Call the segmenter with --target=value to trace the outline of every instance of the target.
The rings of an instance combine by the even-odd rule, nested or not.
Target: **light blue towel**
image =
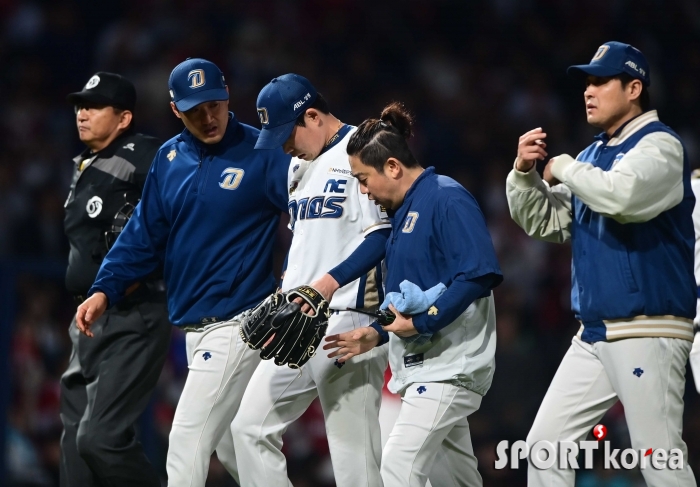
[[[390,303],[402,314],[413,315],[427,311],[446,290],[446,287],[442,282],[425,291],[423,291],[415,284],[407,280],[400,282],[400,292],[391,292],[387,294],[385,299],[380,307],[382,309],[387,309]],[[424,333],[405,338],[401,337],[404,341],[417,345],[422,345],[430,341],[432,334],[428,333]]]

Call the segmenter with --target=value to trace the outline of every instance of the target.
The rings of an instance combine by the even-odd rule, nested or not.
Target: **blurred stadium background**
[[[181,130],[180,122],[170,113],[167,80],[170,70],[188,56],[208,57],[224,70],[231,92],[231,108],[240,120],[258,126],[254,103],[259,89],[273,77],[291,71],[306,75],[326,96],[335,115],[353,125],[377,113],[390,100],[402,100],[417,115],[418,125],[413,145],[421,162],[457,179],[477,197],[487,218],[506,279],[496,292],[498,319],[497,373],[480,410],[469,420],[485,486],[525,486],[525,469],[494,471],[496,442],[525,438],[540,402],[577,326],[569,310],[570,248],[535,242],[518,229],[509,218],[504,192],[505,178],[514,158],[518,135],[540,125],[548,132],[549,154],[578,153],[597,131],[585,123],[581,86],[565,77],[566,66],[589,60],[598,46],[609,39],[632,43],[646,54],[652,65],[651,99],[661,118],[683,137],[693,165],[700,163],[700,3],[696,0],[494,0],[490,1],[394,0],[100,0],[0,0],[0,271],[0,411],[6,419],[0,422],[0,486],[58,486],[59,436],[59,380],[71,352],[67,331],[75,306],[62,284],[68,249],[63,232],[63,202],[68,192],[73,156],[82,150],[66,94],[80,89],[93,72],[106,69],[133,79],[139,95],[136,123],[139,130],[166,140]],[[174,332],[171,353],[150,408],[141,424],[142,438],[150,457],[164,476],[169,426],[187,372],[182,334]],[[290,477],[296,487],[325,487],[334,485],[320,409],[316,404],[294,427],[286,442]],[[700,401],[688,373],[685,434],[694,471],[700,472]],[[644,485],[638,472],[606,472],[599,468],[579,473],[577,486],[627,487]],[[619,403],[603,420],[616,447],[625,448],[630,442]],[[235,486],[219,463],[213,461],[207,486]],[[283,254],[289,237],[280,231],[279,254]]]

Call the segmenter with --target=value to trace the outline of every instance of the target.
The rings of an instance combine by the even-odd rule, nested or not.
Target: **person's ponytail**
[[[374,167],[378,172],[383,172],[384,163],[391,157],[395,158],[408,168],[416,167],[420,165],[409,148],[407,141],[412,135],[413,118],[400,102],[392,102],[383,109],[379,119],[370,118],[361,123],[357,130],[351,137],[348,143],[347,150],[348,155],[357,157],[366,165]]]
[[[404,107],[400,102],[393,102],[384,108],[380,116],[381,121],[394,127],[403,138],[408,139],[412,136],[412,132],[413,118],[409,112]]]

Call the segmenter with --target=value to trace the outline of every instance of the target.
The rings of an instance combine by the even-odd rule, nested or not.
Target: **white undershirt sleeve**
[[[514,168],[508,175],[506,183],[506,193],[511,216],[516,223],[529,235],[538,239],[558,243],[563,243],[571,238],[570,226],[572,221],[571,210],[571,193],[565,185],[557,185],[552,188],[544,181],[533,167],[529,172],[520,172]]]

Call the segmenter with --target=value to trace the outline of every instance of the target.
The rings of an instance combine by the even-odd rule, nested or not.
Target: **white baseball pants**
[[[413,383],[404,391],[399,416],[383,451],[381,473],[384,487],[424,487],[428,481],[436,487],[478,487],[484,485],[477,469],[477,461],[472,447],[468,417],[480,407],[482,396],[466,389],[449,383],[437,382]]]
[[[230,321],[215,324],[201,331],[192,331],[186,333],[186,344],[189,373],[176,410],[169,438],[169,446],[166,465],[169,487],[204,487],[209,468],[210,458],[215,449],[219,459],[231,475],[238,481],[236,462],[230,428],[231,423],[238,410],[245,389],[260,359],[259,352],[251,349],[241,340],[239,332],[239,316]]]
[[[341,366],[326,356],[329,352],[321,349],[300,370],[276,366],[272,360],[262,362],[254,373],[232,426],[233,436],[240,472],[240,486],[245,487],[287,487],[291,484],[287,477],[286,460],[281,450],[283,434],[289,425],[300,417],[317,396],[320,400],[325,418],[326,431],[337,487],[380,487],[381,434],[378,418],[385,372],[388,362],[388,347],[378,347],[367,353],[353,358]],[[335,334],[370,325],[369,317],[346,311],[331,315],[327,334]]]
[[[648,487],[696,487],[696,482],[687,460],[687,448],[682,436],[683,397],[685,386],[685,373],[691,342],[682,339],[666,338],[632,338],[611,342],[586,343],[575,336],[543,400],[527,440],[530,446],[541,440],[548,440],[556,445],[557,441],[581,441],[601,419],[606,411],[619,400],[623,403],[633,450],[664,449],[668,452],[675,448],[682,450],[685,468],[680,470],[646,468],[641,470]],[[576,470],[558,468],[556,463],[551,469],[539,470],[530,464],[528,470],[528,487],[574,487]]]

